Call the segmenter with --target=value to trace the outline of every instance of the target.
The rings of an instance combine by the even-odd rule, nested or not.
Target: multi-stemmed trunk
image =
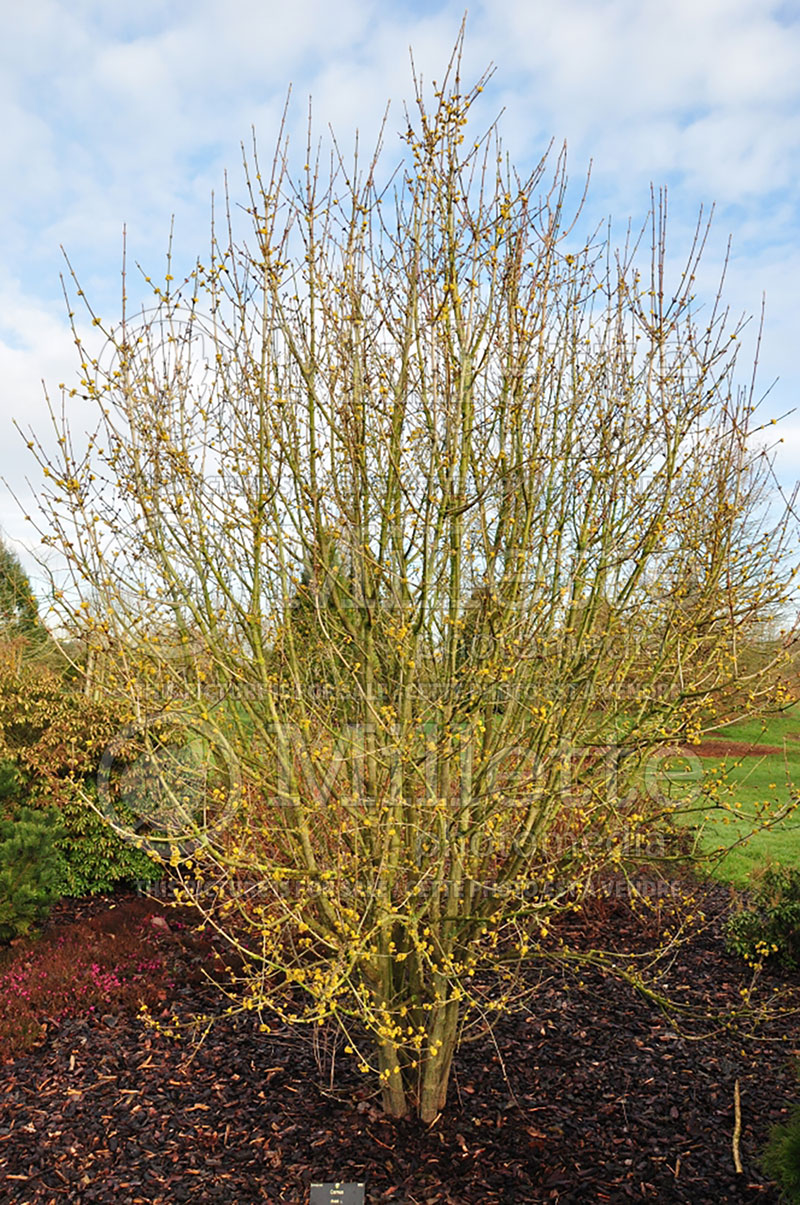
[[[387,1114],[394,1117],[417,1116],[422,1123],[430,1124],[443,1112],[456,1045],[459,1016],[459,1005],[457,1000],[431,1007],[424,1050],[420,1052],[396,1042],[385,1042],[378,1046],[378,1060],[382,1078],[382,1104]]]
[[[460,1015],[460,1003],[445,975],[438,971],[424,973],[419,952],[394,928],[394,936],[406,949],[402,961],[385,960],[380,984],[373,982],[379,1012],[388,1022],[375,1037],[384,1111],[392,1117],[415,1116],[428,1125],[443,1111],[456,1047]]]

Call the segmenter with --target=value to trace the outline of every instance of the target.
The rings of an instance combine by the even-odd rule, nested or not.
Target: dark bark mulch
[[[156,1032],[135,1016],[114,1014],[68,1020],[50,1028],[41,1046],[0,1066],[0,1202],[157,1203],[306,1202],[311,1181],[366,1181],[368,1203],[506,1205],[510,1202],[777,1202],[778,1194],[759,1171],[758,1156],[771,1125],[784,1118],[798,1090],[790,1059],[799,1052],[795,1017],[766,1023],[753,1032],[723,1028],[701,1041],[691,1037],[715,1027],[695,1020],[672,1021],[654,1004],[599,967],[574,977],[548,967],[532,970],[543,980],[527,1014],[500,1019],[493,1032],[463,1046],[457,1058],[447,1115],[428,1130],[411,1121],[394,1122],[382,1116],[370,1086],[329,1034],[318,1038],[277,1026],[265,1035],[252,1014],[220,1020],[197,1050]],[[681,949],[667,979],[669,992],[689,1005],[723,1010],[736,1004],[750,975],[740,961],[724,953],[720,928],[728,899],[725,889],[700,887],[705,914],[714,921]],[[568,937],[579,947],[614,944],[618,950],[644,949],[653,941],[652,926],[638,924],[624,900],[611,900],[573,919]],[[161,925],[159,939],[181,946],[183,971],[165,1004],[163,1022],[219,1007],[219,999],[196,972],[204,943]],[[108,899],[60,905],[52,923],[62,928],[108,909]],[[762,978],[761,1000],[785,988],[800,1005],[800,976],[776,974]],[[738,1079],[741,1092],[741,1175],[733,1164],[734,1086]],[[142,901],[124,895],[116,899],[117,924],[128,906],[140,917]]]

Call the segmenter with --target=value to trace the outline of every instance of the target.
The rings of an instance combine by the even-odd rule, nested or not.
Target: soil
[[[730,904],[729,890],[715,885],[695,888],[709,923],[680,948],[667,977],[665,991],[698,1014],[669,1015],[602,968],[583,970],[579,978],[546,962],[530,968],[539,985],[529,1008],[463,1046],[457,1057],[446,1115],[431,1127],[384,1117],[369,1085],[331,1033],[309,1034],[278,1025],[263,1034],[253,1013],[219,1020],[199,1047],[159,1034],[133,1013],[113,1011],[49,1026],[41,1045],[0,1065],[0,1201],[175,1205],[180,1203],[308,1202],[311,1182],[365,1182],[368,1203],[476,1205],[650,1201],[662,1203],[778,1202],[778,1192],[759,1171],[759,1155],[771,1125],[785,1119],[799,1092],[790,1059],[800,1053],[796,1013],[760,1023],[715,1024],[707,1015],[738,1007],[751,975],[743,963],[723,950],[722,925]],[[150,902],[160,943],[173,943],[180,968],[161,1021],[221,1010],[220,996],[199,971],[209,947],[189,930],[178,930],[170,913]],[[652,946],[655,921],[637,921],[623,895],[612,892],[571,919],[566,937],[584,951],[603,945],[628,956]],[[60,933],[91,918],[118,926],[142,914],[143,900],[124,895],[61,904],[50,922]],[[763,971],[756,996],[800,1008],[800,975]],[[741,1098],[740,1174],[733,1158],[735,1084]]]
[[[693,753],[701,757],[720,759],[764,756],[770,754],[784,754],[785,748],[781,746],[748,743],[725,739],[708,739],[694,745],[683,746],[681,752],[685,754]]]

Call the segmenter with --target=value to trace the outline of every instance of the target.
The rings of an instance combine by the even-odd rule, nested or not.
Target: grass
[[[715,740],[781,747],[782,752],[743,756],[734,753],[719,760],[705,758],[681,758],[665,773],[672,797],[686,802],[685,821],[696,826],[698,852],[709,858],[710,873],[716,878],[740,886],[746,885],[753,871],[771,861],[792,867],[800,865],[800,807],[784,819],[777,818],[800,794],[800,704],[777,716],[739,721],[711,735]],[[712,806],[715,797],[722,806]]]

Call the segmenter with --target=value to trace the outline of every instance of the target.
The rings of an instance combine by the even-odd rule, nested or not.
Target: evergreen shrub
[[[760,871],[756,879],[751,908],[738,911],[728,920],[726,936],[728,949],[740,955],[750,962],[774,961],[792,970],[800,964],[800,868],[771,865]]]
[[[0,819],[0,941],[7,942],[28,932],[31,927],[45,918],[60,895],[63,883],[63,868],[57,845],[57,839],[61,829],[61,821],[56,811],[22,808],[14,818]]]

